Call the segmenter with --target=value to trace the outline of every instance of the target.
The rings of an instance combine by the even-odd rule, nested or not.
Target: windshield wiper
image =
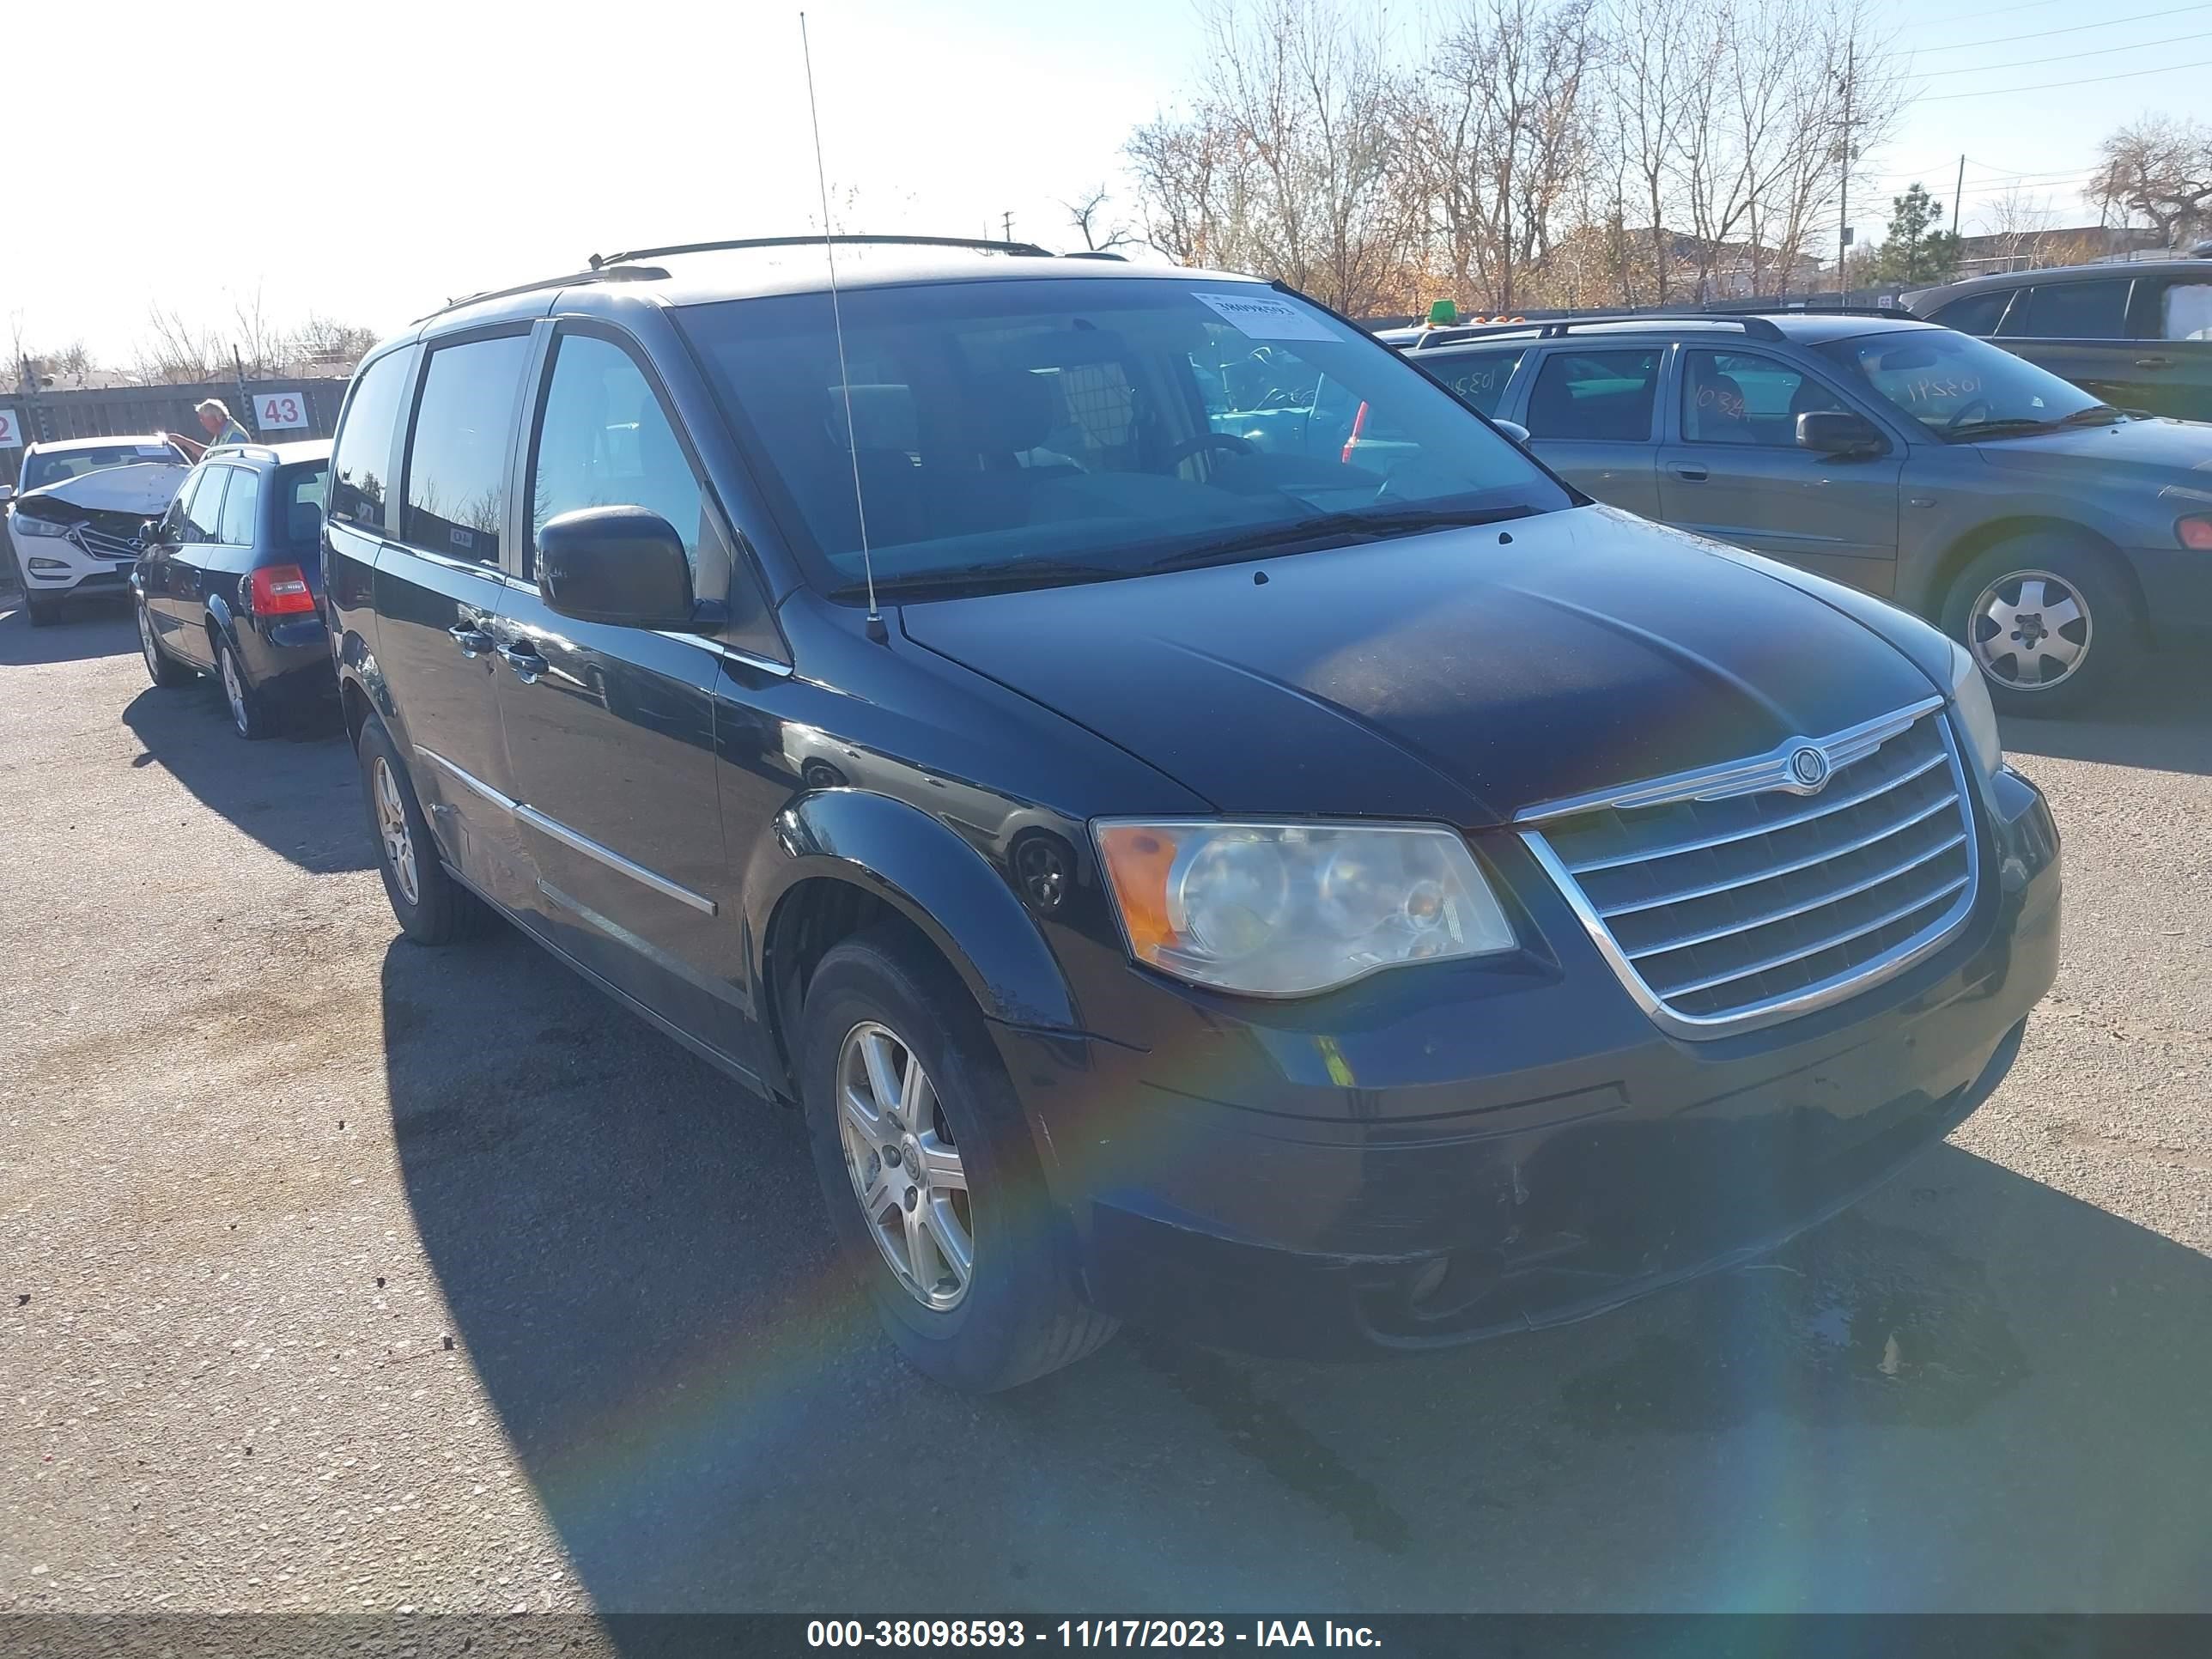
[[[884,599],[924,599],[1120,578],[1135,574],[1133,568],[1041,559],[1013,559],[1003,562],[920,572],[910,575],[880,580],[875,584],[878,596]],[[842,600],[866,599],[869,594],[866,582],[849,583],[831,591],[830,598]]]
[[[1472,526],[1534,516],[1537,509],[1524,503],[1480,508],[1412,507],[1382,513],[1350,511],[1322,514],[1257,527],[1151,562],[1142,568],[1151,572],[1235,561],[1253,555],[1318,541],[1367,542],[1437,529]]]
[[[2008,417],[1980,421],[1956,428],[1946,428],[1946,438],[1957,442],[1987,436],[2022,435],[2053,431],[2067,427],[2083,424],[2101,424],[2127,418],[2124,411],[2112,405],[2100,403],[2058,417]]]
[[[2103,424],[2129,419],[2126,412],[2109,404],[2099,403],[2061,417],[2055,424],[2060,426],[2083,424]]]

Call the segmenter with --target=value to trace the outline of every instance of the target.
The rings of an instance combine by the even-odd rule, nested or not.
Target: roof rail
[[[1559,337],[1576,329],[1599,326],[1671,325],[1686,322],[1737,325],[1749,336],[1765,339],[1783,339],[1782,331],[1765,317],[1753,313],[1681,312],[1610,313],[1502,324],[1476,325],[1426,330],[1404,349],[1417,351],[1502,335],[1532,334],[1540,338]]]
[[[626,267],[602,271],[596,267],[587,270],[532,281],[498,289],[483,291],[450,300],[442,307],[414,320],[418,323],[471,304],[519,295],[550,288],[559,288],[608,281],[635,281],[667,278],[668,271],[654,267]]]
[[[592,272],[636,259],[707,252],[820,246],[826,242],[838,246],[912,246],[954,248],[1008,253],[1025,257],[1054,258],[1048,250],[1038,245],[1020,241],[916,235],[842,234],[829,236],[789,236],[717,240],[631,250],[608,255],[592,254],[588,262]]]
[[[202,460],[221,455],[235,455],[254,459],[279,460],[274,447],[264,443],[248,442],[241,444],[212,445],[203,450]]]

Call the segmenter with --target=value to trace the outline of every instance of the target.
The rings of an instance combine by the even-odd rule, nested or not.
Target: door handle
[[[548,671],[550,665],[546,659],[526,645],[500,647],[500,653],[507,662],[520,681],[525,684],[533,684]]]
[[[489,635],[470,623],[461,623],[449,629],[447,632],[466,657],[472,659],[488,653],[494,648],[494,641]]]
[[[1710,475],[1708,467],[1701,465],[1677,464],[1670,468],[1677,477],[1686,481],[1701,482],[1707,480]]]
[[[2136,359],[2133,363],[2136,368],[2148,369],[2160,369],[2170,367],[2172,360],[2168,357],[2154,356]]]

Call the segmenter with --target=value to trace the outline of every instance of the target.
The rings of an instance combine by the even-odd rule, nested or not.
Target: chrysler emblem
[[[1825,784],[1830,773],[1830,763],[1826,755],[1818,748],[1804,744],[1794,750],[1790,760],[1790,772],[1796,783],[1808,791],[1816,791]]]

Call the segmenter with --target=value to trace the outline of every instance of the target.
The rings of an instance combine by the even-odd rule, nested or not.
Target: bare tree
[[[1990,240],[1996,268],[2005,270],[2032,268],[2045,263],[2042,244],[2058,217],[2047,197],[2033,194],[2015,183],[1994,199],[1976,222]]]
[[[1190,265],[1224,265],[1236,262],[1228,250],[1236,245],[1242,213],[1242,155],[1240,143],[1225,119],[1203,109],[1186,114],[1162,113],[1133,132],[1123,150],[1136,180],[1146,241],[1178,264]]]
[[[146,384],[185,384],[213,380],[229,368],[228,356],[223,342],[214,331],[194,327],[177,310],[155,304],[149,307],[149,334],[138,343],[134,370],[137,379]]]
[[[2086,191],[2090,197],[2142,216],[2173,246],[2212,219],[2212,129],[2196,120],[2151,113],[2109,134],[2100,143],[2101,161]]]
[[[1060,204],[1069,215],[1068,222],[1082,236],[1086,251],[1109,252],[1131,244],[1136,240],[1125,223],[1109,216],[1106,210],[1111,198],[1103,183],[1077,201],[1062,201]]]

